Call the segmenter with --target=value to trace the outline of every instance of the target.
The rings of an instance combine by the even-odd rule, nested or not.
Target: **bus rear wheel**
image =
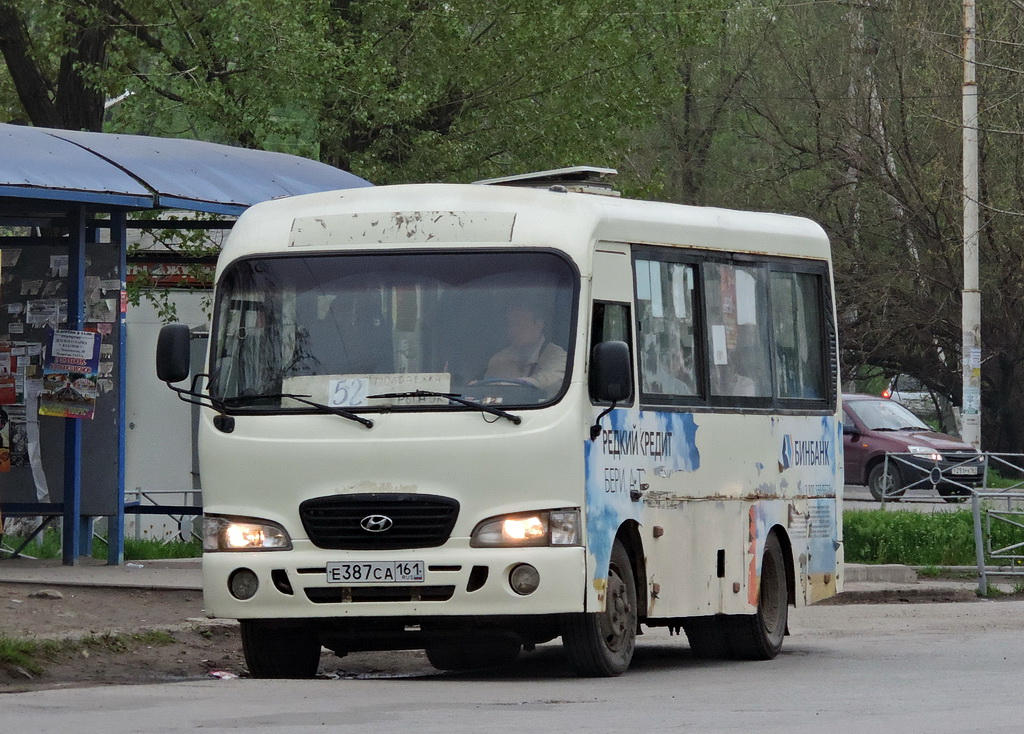
[[[295,679],[314,678],[319,666],[321,647],[319,637],[314,630],[298,626],[280,626],[260,620],[239,620],[243,651],[249,673],[253,678],[268,679]]]
[[[562,637],[569,665],[578,675],[590,677],[608,677],[620,675],[629,668],[635,648],[638,620],[636,583],[629,556],[621,542],[617,540],[613,544],[608,573],[604,611],[599,613],[569,615],[563,624]]]
[[[449,671],[469,670],[479,668],[503,667],[513,664],[519,657],[521,646],[518,642],[502,641],[483,643],[462,643],[438,645],[429,647],[425,650],[428,661],[438,670]]]
[[[720,659],[730,657],[728,618],[719,616],[691,617],[682,624],[693,655],[701,659]]]
[[[771,533],[768,537],[762,559],[757,613],[750,615],[730,617],[729,644],[733,658],[751,660],[771,660],[781,651],[788,622],[788,594],[785,558],[777,534]]]

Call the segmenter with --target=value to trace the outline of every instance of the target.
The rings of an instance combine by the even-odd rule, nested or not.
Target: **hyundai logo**
[[[390,517],[383,515],[375,514],[364,517],[360,522],[360,526],[368,532],[377,533],[385,532],[393,527],[393,521]]]

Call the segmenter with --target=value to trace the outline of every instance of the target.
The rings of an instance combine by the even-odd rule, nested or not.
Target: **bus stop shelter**
[[[108,564],[120,564],[124,556],[125,370],[127,291],[126,246],[129,228],[168,227],[168,222],[130,217],[134,213],[171,209],[232,217],[260,201],[321,191],[370,186],[369,182],[337,168],[299,157],[190,140],[56,130],[0,124],[0,376],[8,372],[9,382],[0,384],[0,424],[8,425],[8,439],[0,449],[0,517],[26,516],[44,518],[37,531],[61,517],[63,564],[73,565],[91,550],[92,519],[108,518]],[[39,416],[36,404],[48,338],[58,331],[97,333],[100,351],[99,389],[91,419]],[[177,227],[225,227],[225,221],[197,220],[173,223]]]

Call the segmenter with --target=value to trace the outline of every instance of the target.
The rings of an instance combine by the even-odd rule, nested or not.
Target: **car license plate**
[[[955,466],[950,469],[950,474],[960,476],[969,475],[974,476],[978,474],[978,468],[971,466]]]
[[[391,584],[424,582],[424,563],[420,561],[369,561],[367,562],[328,562],[326,569],[326,583],[351,584]]]

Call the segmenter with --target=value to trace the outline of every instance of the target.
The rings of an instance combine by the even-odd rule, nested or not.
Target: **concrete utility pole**
[[[979,286],[979,217],[978,94],[976,64],[976,15],[975,0],[964,0],[963,62],[964,66],[962,91],[964,244],[963,252],[964,268],[964,281],[962,295],[962,439],[981,449],[981,296]]]

